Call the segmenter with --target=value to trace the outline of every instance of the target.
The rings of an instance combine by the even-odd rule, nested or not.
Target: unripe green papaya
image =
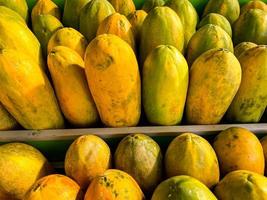
[[[0,6],[5,6],[15,11],[22,16],[22,18],[26,21],[28,21],[28,8],[27,1],[25,0],[0,0]]]
[[[143,67],[143,77],[142,92],[143,104],[146,115],[149,122],[153,124],[162,125],[175,125],[180,123],[182,119],[187,92],[189,75],[187,62],[183,56],[175,47],[167,45],[161,45],[156,48],[148,55]]]
[[[247,50],[257,46],[255,43],[249,42],[243,42],[241,43],[236,46],[235,45],[234,52],[235,55],[238,59],[239,57],[243,52],[247,51]]]
[[[264,112],[267,105],[267,51],[267,45],[260,45],[244,52],[239,58],[240,63],[242,68],[242,81],[239,89],[227,113],[227,119],[232,122],[250,123],[254,123],[259,122]]]
[[[134,0],[109,0],[109,1],[112,5],[116,11],[117,12],[121,14],[126,16],[126,17],[130,14],[134,12],[135,12],[136,8],[135,10],[135,5],[133,1]]]
[[[171,8],[167,7],[157,7],[150,11],[148,15],[144,21],[141,31],[141,38],[139,50],[140,56],[139,54],[141,64],[143,64],[147,56],[153,49],[159,45],[171,45],[177,48],[182,53],[184,49],[184,31],[182,23],[179,17]]]
[[[144,10],[148,13],[149,12],[154,8],[160,6],[164,6],[167,0],[145,0],[142,8]]]
[[[100,24],[105,18],[114,13],[115,13],[115,11],[113,7],[108,1],[109,0],[93,0],[90,2],[82,9],[80,17],[80,27],[79,29],[82,34],[87,38],[88,42],[89,42],[96,37],[97,30]]]

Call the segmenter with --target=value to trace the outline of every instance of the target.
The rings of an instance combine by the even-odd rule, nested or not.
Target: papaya
[[[263,175],[264,171],[265,163],[263,149],[259,140],[253,133],[248,130],[244,128],[233,127],[225,130],[220,133],[215,139],[213,146],[218,158],[222,175],[226,175],[228,173],[232,171],[239,170],[248,170]]]
[[[264,1],[258,0],[253,0],[251,1],[250,1],[244,5],[242,6],[241,10],[241,14],[251,9],[260,9],[266,12],[267,12],[267,7],[266,3],[262,2]]]
[[[38,0],[34,6],[31,13],[31,19],[33,24],[35,24],[35,20],[37,19],[38,15],[51,15],[55,17],[59,20],[61,19],[61,12],[58,6],[51,0]]]
[[[88,42],[89,42],[96,37],[97,30],[100,24],[105,18],[114,13],[115,13],[115,11],[113,7],[109,2],[108,0],[93,0],[87,4],[81,11],[80,18],[80,24],[79,29],[82,34],[87,38]]]
[[[136,9],[133,0],[109,0],[109,1],[112,5],[116,11],[117,12],[127,17],[130,14],[134,12],[135,12]]]
[[[91,1],[92,0],[65,0],[64,7],[63,18],[62,16],[63,24],[66,26],[71,27],[77,30],[79,29],[80,15],[82,9],[87,3]]]
[[[53,174],[42,178],[35,183],[30,190],[25,196],[23,200],[43,200],[47,199],[66,200],[83,200],[83,193],[80,188],[78,184],[71,179],[66,176],[57,174]]]
[[[158,186],[154,192],[151,200],[161,200],[165,199],[172,200],[182,200],[186,199],[195,200],[217,200],[217,199],[213,193],[202,183],[196,179],[192,177],[188,176],[175,176],[173,177],[168,179],[164,181]]]
[[[19,126],[15,119],[11,116],[3,106],[0,102],[0,131],[11,130],[17,128]]]
[[[52,171],[52,167],[44,156],[36,149],[26,144],[20,143],[8,143],[0,146],[0,200],[14,200],[23,199],[23,198],[27,192],[37,180],[51,173]]]
[[[16,19],[17,18],[12,18],[8,17],[8,14],[0,14],[0,49],[4,48],[13,49],[17,50],[18,51],[24,52],[31,57],[31,59],[35,62],[36,62],[45,72],[46,68],[42,55],[42,51],[41,46],[38,40],[28,27],[27,27],[25,23],[21,23],[21,21]],[[5,11],[0,9],[0,12]]]
[[[144,110],[147,118],[150,123],[160,125],[175,125],[181,123],[182,118],[186,99],[188,85],[189,79],[189,72],[187,62],[183,56],[175,47],[167,45],[161,45],[156,48],[148,55],[143,67],[142,80],[143,80],[142,89],[142,97]]]
[[[105,141],[98,137],[93,135],[85,135],[81,136],[74,141],[69,148],[66,154],[65,161],[65,171],[67,175],[75,180],[81,187],[81,188],[86,190],[91,181],[98,176],[103,174],[105,171],[111,167],[111,152],[108,145],[105,142]]]
[[[58,29],[63,28],[63,26],[59,20],[55,17],[51,15],[46,15],[46,14],[44,15],[38,15],[35,19],[33,25],[33,31],[38,39],[41,45],[43,52],[43,54],[46,58],[47,52],[47,46],[50,38],[53,34],[53,33],[57,31]]]
[[[264,137],[260,140],[260,141],[263,149],[265,161],[265,176],[267,173],[267,166],[266,168],[267,164],[267,136],[266,136]]]
[[[239,1],[237,0],[209,0],[206,6],[205,7],[203,14],[203,17],[210,13],[217,13],[222,15],[227,18],[231,25],[237,20],[240,14],[240,8]]]
[[[21,15],[20,15],[16,12],[5,6],[0,6],[0,16],[1,18],[5,18],[7,20],[11,20],[16,21],[16,22],[26,26],[27,28],[27,23],[25,21],[22,17]]]
[[[143,200],[145,199],[143,194],[140,188],[136,182],[131,176],[126,173],[122,171],[113,169],[109,169],[102,175],[95,178],[90,185],[87,190],[84,200],[95,200],[100,198],[104,199],[113,200]]]
[[[152,138],[143,134],[133,134],[135,135],[130,135],[124,138],[119,144],[117,148],[114,156],[115,164],[116,169],[119,169],[126,172],[132,176],[140,186],[142,190],[148,192],[152,192],[157,185],[158,185],[162,178],[162,174],[163,166],[162,159],[163,159],[160,147]]]
[[[28,21],[28,8],[27,1],[25,0],[0,0],[0,6],[4,6],[10,8],[10,9],[15,11],[16,12],[26,21]]]
[[[51,75],[55,89],[56,94],[58,98],[61,109],[65,117],[73,126],[78,127],[88,127],[93,125],[97,123],[98,119],[98,113],[94,102],[88,86],[85,73],[84,62],[82,58],[73,50],[67,47],[61,46],[57,46],[51,50],[48,56],[48,65],[49,71]]]
[[[88,43],[85,37],[80,33],[74,29],[72,28],[61,28],[54,33],[49,40],[47,48],[48,54],[54,47],[59,46],[63,46],[68,47],[74,50],[83,58],[84,58],[84,56]]]
[[[241,65],[242,69],[242,79],[240,87],[232,103],[227,112],[226,118],[232,122],[251,123],[255,122],[259,122],[264,113],[265,109],[267,105],[267,90],[266,92],[267,84],[267,45],[260,45],[246,51],[239,57],[239,61]]]
[[[219,164],[215,152],[210,144],[203,138],[199,136],[192,133],[185,133],[176,137],[170,144],[167,149],[165,156],[165,168],[167,177],[182,175],[186,175],[191,176],[197,179],[203,183],[209,188],[215,185],[219,182],[220,171],[219,170]]]
[[[106,34],[112,34],[116,35],[128,43],[132,48],[135,52],[135,41],[134,36],[132,31],[132,27],[130,23],[126,17],[125,16],[118,13],[114,13],[103,20],[100,24],[97,31],[97,35]]]
[[[231,25],[227,19],[222,15],[215,13],[211,13],[207,15],[200,21],[199,25],[198,23],[198,28],[200,28],[206,25],[207,24],[213,24],[219,26],[225,31],[229,34],[230,37],[232,37],[232,30]]]
[[[3,105],[14,118],[26,129],[48,129],[61,128],[65,125],[55,96],[52,88],[47,77],[35,61],[25,54],[11,49],[0,49],[0,91],[1,89],[0,100]]]
[[[235,56],[238,58],[239,58],[241,54],[249,49],[253,48],[257,46],[255,43],[249,42],[243,42],[235,46],[234,51]]]
[[[187,60],[190,67],[196,59],[202,54],[207,51],[214,48],[223,48],[227,49],[231,52],[233,53],[234,52],[232,40],[230,36],[219,26],[211,24],[207,24],[199,29],[192,37],[188,45],[187,52]]]
[[[148,13],[149,12],[154,8],[160,6],[164,6],[167,1],[168,0],[145,0],[143,5],[142,8],[142,9]]]
[[[196,31],[196,27],[198,23],[199,17],[198,19],[198,14],[195,9],[193,5],[191,4],[189,0],[169,0],[165,5],[173,9],[177,14],[181,20],[182,24],[184,28],[185,44],[185,48],[187,47],[188,43],[192,36]]]
[[[138,10],[128,16],[128,19],[132,26],[132,32],[133,32],[136,43],[136,45],[139,45],[141,34],[141,29],[143,25],[143,23],[147,15],[147,13],[143,10]]]
[[[194,63],[190,71],[190,76],[188,94],[186,104],[186,116],[188,124],[215,124],[219,123],[230,105],[233,99],[237,92],[241,82],[241,66],[236,58],[229,50],[225,49],[218,48],[216,49],[212,49],[202,54]]]
[[[238,19],[234,25],[233,30],[233,40],[235,44],[236,45],[242,42],[251,42],[255,43],[259,45],[267,45],[267,12],[264,11],[259,9],[251,9],[243,13]]]
[[[140,56],[139,54],[141,66],[143,64],[146,58],[151,51],[159,45],[171,45],[177,48],[180,52],[184,52],[184,31],[182,23],[180,19],[176,13],[172,9],[168,7],[156,7],[148,13],[148,15],[144,21],[143,25],[141,29],[141,38],[139,50]]]
[[[85,58],[85,68],[88,84],[102,121],[107,126],[115,127],[128,126],[136,126],[139,121],[141,110],[141,91],[139,70],[137,61],[134,52],[128,43],[127,43],[117,36],[110,34],[102,34],[104,35],[97,36],[87,47]]]
[[[267,178],[259,174],[244,170],[238,170],[230,173],[225,176],[216,187],[215,190],[215,195],[221,200],[241,200],[239,199],[246,200],[266,200],[267,198]]]

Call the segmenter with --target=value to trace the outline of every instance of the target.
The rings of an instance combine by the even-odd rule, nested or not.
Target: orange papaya
[[[117,12],[127,17],[129,15],[134,12],[135,12],[136,9],[133,0],[110,0],[108,1],[112,4],[116,11]]]

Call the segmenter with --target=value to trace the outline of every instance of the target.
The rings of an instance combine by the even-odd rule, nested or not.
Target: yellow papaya
[[[63,28],[63,26],[59,20],[55,17],[51,15],[46,15],[38,15],[32,25],[33,27],[33,31],[38,39],[42,47],[43,53],[45,57],[47,54],[47,46],[50,38],[53,34],[53,33],[57,31],[58,29]]]
[[[19,14],[25,21],[28,21],[28,5],[26,0],[0,0],[0,6],[5,6],[13,10]]]
[[[87,44],[88,44],[86,38],[80,33],[74,29],[72,28],[63,28],[58,30],[50,37],[47,48],[48,53],[56,46],[63,46],[68,47],[74,50],[83,58],[86,50]]]
[[[79,29],[82,34],[87,38],[88,42],[89,42],[96,37],[97,30],[99,26],[99,25],[105,18],[114,13],[115,13],[115,11],[113,7],[109,2],[108,0],[93,0],[86,5],[84,7],[81,11],[80,18],[80,24]]]
[[[202,54],[194,63],[191,68],[190,72],[190,76],[188,94],[186,104],[186,117],[189,124],[215,124],[219,123],[222,118],[230,105],[233,99],[237,92],[241,82],[241,67],[237,59],[230,51],[226,49],[216,48],[217,49],[212,49]]]
[[[186,99],[189,77],[188,66],[186,61],[182,54],[174,47],[169,45],[161,45],[156,48],[148,55],[143,67],[143,71],[142,76],[143,77],[142,90],[143,105],[146,116],[149,122],[153,124],[162,125],[175,125],[181,123],[183,115],[184,107]]]
[[[141,91],[139,70],[137,61],[134,52],[128,43],[127,43],[117,36],[110,34],[102,34],[104,35],[97,36],[87,47],[85,58],[85,67],[88,83],[102,121],[105,125],[113,127],[129,126],[133,126],[137,125],[140,117],[141,107]]]
[[[10,130],[15,128],[18,127],[18,123],[16,121],[8,112],[3,106],[0,102],[0,131],[6,130]]]
[[[103,20],[100,24],[97,31],[97,35],[106,34],[113,34],[118,36],[125,41],[131,46],[134,51],[135,49],[135,42],[131,24],[125,16],[118,13],[114,13]]]
[[[244,5],[242,6],[241,10],[241,14],[251,9],[260,9],[266,12],[267,12],[267,7],[266,3],[262,2],[264,1],[258,0],[253,0],[251,1],[250,1]]]
[[[77,127],[88,127],[94,124],[98,121],[98,115],[96,107],[91,95],[86,79],[83,59],[73,50],[69,48],[62,46],[58,46],[53,48],[48,55],[48,68],[51,75],[57,96],[63,113],[67,120],[73,125]]]
[[[1,89],[0,97],[0,101],[12,116],[26,129],[44,129],[63,128],[64,122],[52,88],[47,77],[35,61],[33,61],[30,57],[23,53],[12,49],[0,49],[0,91]]]
[[[239,89],[231,105],[228,110],[226,117],[230,122],[252,123],[259,122],[264,112],[267,105],[267,51],[267,45],[260,45],[246,51],[239,57],[239,61],[241,65],[242,69],[242,81]]]
[[[7,20],[12,20],[17,22],[18,23],[20,22],[22,24],[26,26],[27,26],[27,24],[24,19],[23,19],[21,15],[20,15],[16,12],[5,6],[0,6],[0,15],[1,19],[2,17],[6,19]]]
[[[116,11],[117,12],[125,16],[127,16],[132,13],[135,12],[136,9],[133,0],[109,0],[109,1],[115,9]]]
[[[51,0],[37,0],[37,1],[33,8],[31,14],[31,19],[33,24],[34,22],[38,16],[39,15],[51,15],[55,17],[59,20],[61,19],[61,13],[59,7]]]
[[[243,52],[247,51],[247,50],[257,46],[257,44],[250,42],[241,42],[240,44],[236,45],[234,49],[234,53],[237,58],[239,58],[239,57]]]

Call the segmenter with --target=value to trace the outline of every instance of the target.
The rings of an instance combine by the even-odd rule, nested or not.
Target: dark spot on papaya
[[[240,137],[237,135],[233,135],[234,140],[235,139],[238,139]]]
[[[114,63],[114,60],[112,56],[108,55],[107,55],[103,61],[103,62],[97,64],[95,67],[100,70],[104,70],[110,66],[110,65]]]
[[[227,143],[226,146],[229,148],[231,148],[231,143]]]

